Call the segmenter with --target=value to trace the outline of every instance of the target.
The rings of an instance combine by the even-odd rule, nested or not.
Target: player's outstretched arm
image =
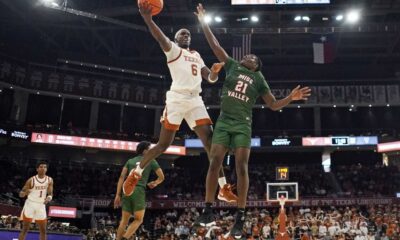
[[[262,96],[263,99],[266,104],[271,110],[276,111],[281,109],[291,103],[289,102],[300,100],[307,100],[308,98],[311,94],[311,88],[307,87],[300,88],[299,84],[296,88],[294,88],[288,96],[282,99],[278,100],[276,100],[275,96],[269,91],[268,93]]]
[[[218,75],[225,63],[223,62],[219,63],[214,63],[210,69],[207,67],[206,66],[201,69],[202,78],[213,84],[217,82],[218,80]]]
[[[157,174],[157,179],[154,181],[148,183],[147,186],[151,189],[155,188],[157,186],[163,182],[165,178],[164,174],[161,168],[159,168],[155,170],[156,176]]]
[[[220,62],[226,62],[229,57],[225,50],[221,47],[218,41],[212,32],[210,28],[206,22],[204,20],[205,15],[205,11],[201,3],[197,7],[197,12],[195,12],[195,14],[201,24],[203,31],[210,46],[216,56]]]
[[[164,52],[168,52],[171,49],[172,45],[169,38],[167,37],[155,23],[152,19],[151,11],[152,9],[151,5],[146,1],[141,1],[139,4],[139,9],[140,13],[144,20],[144,21],[148,27],[149,30],[152,35],[157,41]]]
[[[23,198],[27,196],[30,192],[32,184],[32,178],[29,178],[26,182],[19,194],[19,197]]]

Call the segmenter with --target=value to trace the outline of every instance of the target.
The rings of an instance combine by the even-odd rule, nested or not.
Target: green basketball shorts
[[[251,144],[251,123],[245,122],[241,122],[233,119],[227,118],[223,118],[219,117],[216,124],[213,134],[212,140],[212,144],[220,144],[225,146],[229,148],[235,149],[241,147],[250,148]]]
[[[145,188],[138,185],[135,189],[134,193],[132,195],[128,196],[123,195],[122,200],[122,210],[133,214],[135,212],[143,210],[146,208],[146,203],[145,196],[146,196],[145,192]]]

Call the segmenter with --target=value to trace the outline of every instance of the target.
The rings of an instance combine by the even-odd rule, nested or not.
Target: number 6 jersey
[[[173,91],[183,93],[192,93],[197,94],[201,92],[201,83],[202,81],[201,70],[205,65],[203,60],[198,52],[194,51],[190,51],[186,49],[181,48],[175,43],[171,41],[172,47],[168,52],[164,52],[167,58],[169,70],[172,78],[172,82],[170,90]]]

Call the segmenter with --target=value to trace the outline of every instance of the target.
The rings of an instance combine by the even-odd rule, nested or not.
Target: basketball
[[[156,15],[160,13],[163,7],[163,0],[138,0],[138,4],[142,3],[143,2],[147,2],[152,8],[151,16],[152,14],[152,16]]]

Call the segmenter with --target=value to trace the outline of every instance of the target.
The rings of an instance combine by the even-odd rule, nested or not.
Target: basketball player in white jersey
[[[38,174],[28,179],[23,188],[19,194],[20,197],[23,198],[27,197],[20,218],[23,222],[23,226],[20,234],[18,240],[25,240],[26,235],[30,228],[30,224],[34,221],[39,226],[40,236],[40,240],[46,240],[46,228],[47,224],[46,205],[48,203],[52,200],[53,192],[53,179],[46,175],[47,169],[47,162],[39,162],[36,169]]]
[[[184,29],[180,29],[175,35],[174,42],[169,39],[154,22],[151,15],[151,6],[145,1],[140,1],[139,6],[140,12],[151,34],[158,42],[166,56],[168,65],[172,79],[172,85],[166,95],[166,104],[161,121],[162,125],[158,143],[143,155],[143,159],[138,167],[130,173],[123,185],[124,194],[128,196],[132,194],[137,183],[141,176],[143,169],[148,165],[151,160],[156,158],[160,155],[170,146],[183,119],[187,122],[189,126],[197,135],[201,140],[208,155],[211,147],[212,127],[212,123],[200,94],[202,78],[211,83],[215,83],[218,79],[218,74],[224,63],[215,63],[210,70],[204,63],[199,53],[189,49],[191,38],[190,30]],[[227,184],[222,168],[221,168],[218,182],[221,189],[218,196],[220,200],[233,203],[237,202],[237,196],[233,194],[231,185]]]

